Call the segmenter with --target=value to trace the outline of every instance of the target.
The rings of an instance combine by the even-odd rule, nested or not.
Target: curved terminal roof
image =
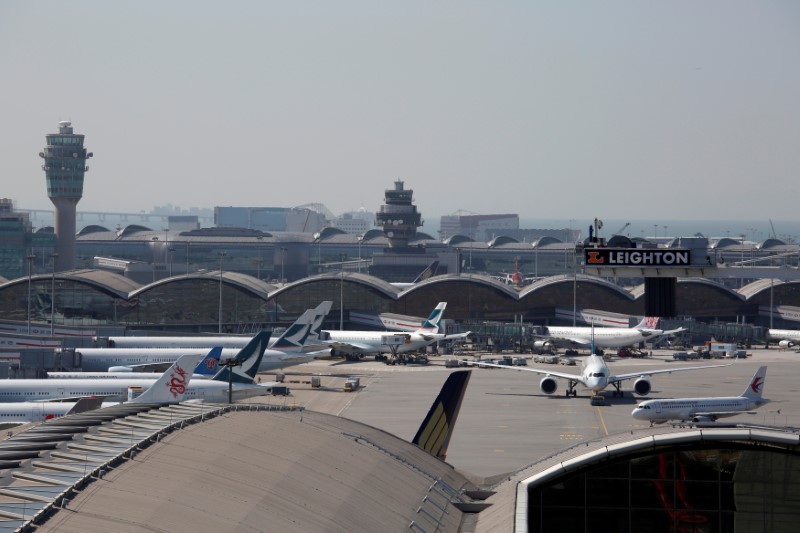
[[[88,225],[83,228],[76,234],[79,236],[102,232],[110,232],[111,230],[102,226],[98,225]]]
[[[516,244],[520,243],[520,241],[511,237],[501,235],[492,239],[487,243],[490,248],[496,247],[507,244]]]
[[[655,455],[668,450],[706,449],[711,443],[716,447],[733,446],[772,450],[778,453],[789,451],[796,454],[800,445],[800,436],[796,431],[777,428],[737,426],[733,427],[683,428],[660,426],[635,432],[612,435],[596,441],[581,443],[531,465],[506,478],[493,488],[496,492],[485,501],[491,505],[479,515],[476,533],[500,531],[528,532],[528,494],[534,488],[563,479],[567,479],[579,472],[607,463],[611,460],[644,454]],[[629,494],[619,495],[627,499]]]
[[[223,284],[233,285],[266,299],[268,297],[270,290],[274,290],[275,286],[267,283],[252,276],[236,272],[222,270],[222,278]],[[134,297],[153,289],[162,286],[167,286],[173,283],[191,280],[212,280],[218,282],[220,279],[220,271],[208,271],[162,279],[138,288],[130,294],[130,297]]]
[[[563,241],[557,238],[549,236],[545,236],[538,239],[532,244],[534,248],[540,248],[544,247],[548,245],[559,244],[563,244]]]
[[[403,291],[401,295],[405,295],[420,291],[426,291],[430,286],[453,283],[462,283],[466,282],[485,286],[500,291],[508,296],[516,299],[519,293],[512,287],[495,279],[488,276],[477,274],[445,274],[431,277],[412,285]]]
[[[453,246],[469,242],[475,242],[474,239],[464,235],[458,234],[450,237],[444,240],[444,244]]]
[[[31,276],[31,280],[40,281],[49,281],[53,278],[58,281],[69,281],[91,286],[103,292],[111,294],[118,298],[124,299],[128,299],[132,293],[142,286],[130,279],[110,271],[89,269],[81,269],[50,274],[39,274]],[[28,284],[28,276],[0,284],[3,288],[17,285]]]

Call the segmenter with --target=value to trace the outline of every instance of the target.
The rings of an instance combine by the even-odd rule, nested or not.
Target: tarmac
[[[639,400],[661,398],[711,396],[735,396],[741,394],[759,365],[768,365],[764,396],[773,401],[754,414],[725,418],[726,422],[799,427],[800,423],[799,375],[800,353],[773,348],[748,350],[748,359],[675,361],[671,351],[657,350],[650,358],[611,358],[608,365],[615,374],[659,368],[676,368],[733,363],[728,366],[652,376],[653,389],[647,397],[636,396],[630,391],[634,380],[624,382],[624,398],[612,398],[610,389],[604,391],[606,406],[591,406],[589,391],[578,388],[578,397],[564,397],[565,382],[560,381],[558,391],[552,395],[543,394],[539,388],[540,375],[513,367],[509,370],[472,367],[473,372],[449,446],[446,462],[478,483],[489,483],[574,445],[616,434],[647,428],[649,424],[632,418],[631,412]],[[446,356],[437,356],[427,365],[390,366],[372,361],[354,362],[317,361],[285,369],[285,383],[290,389],[290,396],[257,398],[258,402],[299,404],[310,410],[342,416],[387,431],[408,442],[412,439],[448,374],[455,369],[445,367]],[[343,392],[344,382],[350,376],[359,376],[361,388],[354,392]],[[580,373],[579,363],[575,366],[553,365],[555,371]],[[528,367],[548,368],[552,365],[531,362],[533,357],[527,354]],[[314,390],[309,382],[312,375],[320,376],[321,387]],[[275,379],[273,374],[264,374],[262,381]]]

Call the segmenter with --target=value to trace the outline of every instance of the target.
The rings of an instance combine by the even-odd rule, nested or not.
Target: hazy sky
[[[426,219],[461,210],[482,214],[512,212],[524,218],[559,219],[797,219],[800,161],[800,7],[798,0],[618,1],[281,1],[71,1],[0,1],[0,86],[3,126],[0,135],[0,196],[14,199],[18,208],[50,208],[39,153],[59,120],[70,120],[94,153],[79,210],[138,211],[169,203],[178,206],[291,206],[320,201],[336,213],[363,207],[374,212],[397,177],[415,191],[415,202]]]

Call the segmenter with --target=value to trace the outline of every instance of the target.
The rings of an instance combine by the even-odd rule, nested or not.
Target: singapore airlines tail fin
[[[765,366],[760,366],[757,370],[752,379],[746,388],[742,396],[751,400],[761,400],[764,386],[767,367]]]
[[[245,383],[250,384],[254,383],[256,375],[265,351],[267,347],[271,332],[267,331],[261,331],[244,347],[240,351],[233,359],[241,364],[239,366],[223,367],[212,379],[218,381],[228,382],[230,372],[234,373],[229,379],[235,383]]]
[[[447,302],[440,302],[425,321],[420,329],[416,330],[416,333],[439,333],[440,323],[443,317]]]
[[[429,411],[412,442],[437,458],[445,460],[447,450],[452,433],[471,374],[471,370],[462,370],[451,373]]]
[[[201,354],[188,354],[182,356],[170,366],[170,368],[159,377],[150,387],[137,397],[129,401],[129,403],[146,403],[159,404],[178,403],[182,401],[192,375],[192,371],[204,356]]]

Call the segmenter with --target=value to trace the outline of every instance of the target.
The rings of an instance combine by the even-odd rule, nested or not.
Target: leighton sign
[[[690,266],[690,251],[685,249],[679,250],[633,249],[599,248],[595,249],[587,248],[585,252],[585,266],[606,266],[613,267],[626,266],[641,267],[645,266],[666,267],[681,267]]]

